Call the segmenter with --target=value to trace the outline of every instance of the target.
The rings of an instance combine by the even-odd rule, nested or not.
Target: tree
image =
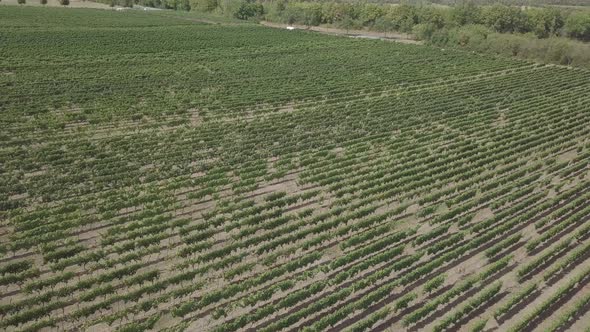
[[[181,0],[180,5],[180,9],[187,11],[190,11],[191,9],[191,5],[189,0]]]
[[[326,23],[333,24],[339,20],[341,18],[337,9],[339,8],[340,3],[337,3],[329,2],[322,5],[322,15],[323,19]]]
[[[426,40],[426,41],[430,40],[434,33],[437,29],[435,25],[431,23],[421,23],[414,26],[412,31],[418,40]]]
[[[40,4],[42,5],[46,5],[47,4],[47,0],[40,0]]]
[[[165,0],[163,1],[164,5],[164,8],[167,9],[172,9],[176,10],[178,5],[178,1],[176,0]],[[125,7],[125,3],[123,6]],[[122,0],[125,1],[127,0]]]
[[[60,5],[64,6],[68,6],[70,4],[70,0],[59,0]]]
[[[472,1],[466,1],[459,5],[452,7],[450,14],[450,19],[453,24],[459,26],[470,24],[479,24],[480,20],[481,12],[480,7],[476,6]]]
[[[392,20],[396,29],[400,31],[408,33],[412,31],[414,25],[418,24],[418,17],[416,7],[410,5],[402,4],[404,5],[395,6],[388,15],[387,17]]]
[[[26,2],[26,0],[17,0],[17,3],[21,5],[25,4]]]
[[[442,28],[445,24],[445,17],[442,10],[436,7],[430,6],[419,7],[417,14],[418,14],[418,22],[421,24],[428,24],[433,26],[438,29]]]
[[[246,20],[253,17],[259,16],[263,14],[263,8],[262,4],[246,1],[242,1],[234,14],[234,17],[239,19]]]
[[[282,16],[284,20],[287,24],[291,25],[295,23],[301,22],[304,20],[303,15],[302,9],[296,6],[290,5],[282,12]]]
[[[281,1],[274,1],[265,6],[265,19],[269,21],[277,22],[281,21],[285,22],[284,16],[284,12],[287,7],[286,2],[283,0],[279,0]]]
[[[311,3],[307,4],[306,2],[306,6],[303,7],[303,21],[304,25],[309,26],[316,26],[321,24],[322,20],[322,8],[320,4],[316,3]]]
[[[520,8],[496,4],[492,6],[484,8],[482,12],[482,20],[484,24],[498,32],[504,33],[521,32],[525,32],[530,31],[530,25],[527,17]]]
[[[527,11],[528,20],[529,20],[532,32],[539,38],[546,38],[552,35],[557,34],[560,29],[564,26],[564,20],[559,10],[553,8],[549,9],[544,9],[534,8]]]
[[[490,33],[490,30],[485,27],[481,25],[467,25],[459,28],[452,29],[449,34],[449,42],[453,45],[457,45],[463,47],[469,45],[471,49],[481,49],[484,44]]]
[[[190,4],[190,8],[193,10],[201,11],[206,12],[210,12],[216,9],[219,5],[217,0],[191,0]]]
[[[359,18],[363,26],[364,25],[374,25],[377,19],[381,18],[385,13],[384,7],[380,5],[370,4],[366,4],[362,7]]]
[[[586,41],[590,41],[590,13],[582,12],[581,11],[576,13],[572,13],[567,19],[565,23],[565,29],[568,36]]]
[[[358,6],[356,7],[350,4],[346,3],[333,3],[331,2],[322,6],[322,18],[325,23],[336,24],[344,19],[348,16],[353,20],[358,18],[359,11],[357,10]]]
[[[571,65],[574,59],[573,60],[572,54],[575,52],[571,48],[571,41],[564,39],[553,38],[548,40],[548,44],[545,50],[544,59],[546,61],[554,62],[563,65]]]
[[[283,21],[289,24],[298,23],[308,26],[316,26],[322,24],[322,5],[318,3],[302,3],[294,2],[288,4],[285,9],[283,9],[280,15],[282,20]],[[276,16],[279,9],[275,9],[273,14]]]
[[[351,29],[354,27],[355,23],[353,19],[349,16],[345,16],[343,19],[338,22],[338,26],[341,28],[346,30],[346,34],[348,34],[350,29]]]
[[[387,37],[387,32],[393,31],[395,27],[393,22],[389,19],[385,17],[379,17],[379,18],[375,20],[374,28],[378,31],[384,32],[384,36]]]
[[[490,51],[508,56],[518,56],[524,49],[526,45],[527,38],[521,35],[511,34],[492,34],[487,41],[486,45]]]

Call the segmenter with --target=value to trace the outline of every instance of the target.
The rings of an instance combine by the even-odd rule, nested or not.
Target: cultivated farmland
[[[234,23],[208,24],[167,13],[120,12],[82,9],[2,7],[0,16],[0,330],[181,331],[490,331],[584,331],[590,324],[590,72],[417,45],[337,37]]]

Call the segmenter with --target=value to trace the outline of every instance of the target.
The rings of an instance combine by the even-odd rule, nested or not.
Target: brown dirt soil
[[[501,110],[499,115],[497,119],[494,123],[494,126],[499,127],[504,127],[508,124],[508,120],[506,118],[506,110]]]
[[[584,329],[587,329],[590,325],[590,310],[585,313],[577,318],[569,328],[570,331],[587,331]]]
[[[487,207],[477,211],[477,212],[473,218],[472,222],[478,223],[494,217],[494,213],[492,211],[489,207]]]
[[[98,323],[100,324],[93,325],[87,328],[86,332],[107,332],[112,330],[112,327],[110,326],[106,323]]]
[[[410,214],[414,214],[418,212],[420,209],[420,205],[416,203],[409,206],[408,207],[406,210],[406,213]]]
[[[558,156],[557,159],[559,163],[568,161],[572,161],[573,159],[577,157],[578,154],[576,150],[572,150],[564,153]]]
[[[196,109],[192,108],[194,109],[189,109],[188,111],[190,115],[190,121],[191,127],[195,127],[199,126],[202,122],[202,119],[199,113],[198,109]]]
[[[564,285],[574,276],[581,272],[584,268],[588,266],[588,261],[581,263],[566,276],[551,286],[540,289],[541,294],[536,299],[530,303],[521,311],[502,324],[500,328],[507,328],[512,326],[525,317],[526,317],[542,303],[549,298]],[[544,331],[541,327],[545,327],[544,322],[553,322],[549,317],[545,317],[544,321],[534,331]],[[578,292],[577,294],[587,294],[588,286],[586,286],[583,291]],[[543,277],[540,273],[536,278]],[[557,316],[553,316],[554,311],[550,316],[557,317]],[[556,311],[561,312],[558,308]]]

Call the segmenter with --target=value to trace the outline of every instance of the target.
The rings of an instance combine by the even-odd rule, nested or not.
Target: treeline
[[[213,13],[221,15],[245,20],[255,18],[262,18],[264,14],[264,5],[260,2],[253,0],[90,0],[97,2],[107,4],[111,6],[117,6],[130,8],[136,5],[155,8],[176,10],[193,11]]]
[[[113,7],[117,6],[122,7],[132,8],[134,5],[138,5],[147,7],[163,9],[169,9],[190,11],[191,9],[190,0],[90,0],[92,1],[109,5]]]
[[[131,7],[135,4],[150,7],[166,9],[187,10],[203,10],[220,9],[239,8],[242,3],[252,3],[253,1],[229,1],[225,1],[221,0],[220,2],[212,0],[152,0],[95,0],[93,1],[109,4],[127,7]],[[511,6],[527,6],[531,7],[546,6],[582,6],[590,7],[590,2],[587,0],[471,0],[474,4],[483,6],[487,5],[500,4]],[[437,5],[454,6],[462,3],[465,0],[366,0],[367,3],[382,4],[399,4],[422,5],[433,4]],[[353,0],[340,1],[352,3],[356,1]]]
[[[590,11],[582,10],[560,9],[553,7],[538,7],[534,8],[505,5],[498,2],[525,4],[552,2],[563,4],[579,0],[390,0],[394,3],[402,1],[401,6],[384,3],[350,2],[328,2],[273,0],[262,1],[252,0],[96,0],[104,3],[126,7],[137,5],[156,8],[206,12],[211,12],[240,19],[265,19],[270,21],[311,26],[326,24],[349,29],[367,29],[384,32],[393,31],[411,33],[417,31],[423,36],[437,29],[447,29],[476,24],[485,26],[495,32],[506,33],[533,33],[539,38],[546,38],[552,36],[565,36],[590,42]],[[436,3],[453,4],[447,7],[432,6],[424,3]],[[492,6],[479,5],[495,2]]]
[[[474,4],[481,5],[489,5],[500,4],[516,6],[544,6],[548,5],[557,6],[590,6],[590,2],[587,0],[471,0]],[[370,0],[367,2],[379,3],[401,4],[401,3],[418,5],[431,4],[435,4],[451,6],[461,4],[463,0]],[[348,2],[354,2],[354,0],[348,0]]]
[[[330,2],[326,3],[308,2],[274,2],[267,5],[268,9],[265,16],[267,20],[311,26],[326,24],[349,29],[368,29],[378,31],[395,31],[407,33],[418,32],[423,38],[439,29],[450,29],[470,25],[481,25],[495,32],[504,33],[532,33],[539,38],[545,38],[553,36],[565,36],[582,40],[590,40],[590,11],[566,11],[553,8],[523,8],[498,4],[491,6],[478,6],[471,2],[449,7],[402,5],[385,5],[361,3],[340,3]]]

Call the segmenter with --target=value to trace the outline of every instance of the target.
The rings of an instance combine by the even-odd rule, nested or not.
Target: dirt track
[[[357,38],[378,39],[411,44],[422,44],[422,42],[410,38],[410,35],[390,32],[386,33],[364,30],[346,30],[342,29],[317,26],[311,26],[293,25],[283,24],[265,21],[261,21],[260,24],[270,27],[277,28],[282,28],[286,29],[288,25],[296,28],[296,29],[313,31],[326,34],[348,36],[353,38]]]

